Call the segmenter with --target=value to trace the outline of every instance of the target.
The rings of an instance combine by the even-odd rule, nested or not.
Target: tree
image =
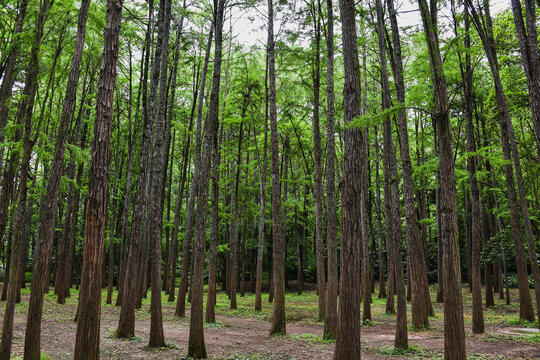
[[[338,329],[334,359],[361,359],[360,330],[361,325],[360,306],[360,282],[358,276],[360,272],[360,243],[357,235],[361,230],[361,205],[356,199],[360,199],[361,185],[362,147],[363,141],[361,129],[350,127],[343,132],[344,148],[342,183],[341,189],[342,195],[342,235],[340,303],[338,317]],[[345,78],[343,94],[344,100],[344,120],[346,124],[352,122],[354,118],[361,114],[361,88],[360,84],[354,1],[350,0],[339,0],[342,26],[344,73]]]
[[[203,153],[201,157],[199,182],[197,186],[197,200],[198,198],[195,236],[193,244],[193,281],[191,287],[192,296],[189,339],[188,348],[188,356],[198,359],[207,358],[203,327],[203,296],[204,274],[204,252],[206,232],[206,223],[208,199],[208,189],[213,146],[218,128],[219,98],[222,53],[223,23],[225,0],[214,0],[215,49],[214,56],[214,65],[211,90],[207,116],[205,120],[204,131]]]
[[[90,166],[86,216],[85,223],[85,246],[79,303],[79,312],[74,357],[78,359],[99,359],[101,292],[100,284],[103,255],[107,207],[107,188],[109,177],[110,145],[112,114],[112,107],[114,96],[114,87],[116,79],[116,68],[118,57],[119,36],[122,17],[122,0],[108,0],[106,22],[102,60],[96,102],[96,116],[94,128],[94,138],[92,146],[92,157]]]
[[[327,49],[327,124],[327,146],[326,169],[327,211],[327,229],[328,271],[325,318],[325,326],[323,332],[325,338],[335,339],[337,330],[337,309],[338,279],[337,238],[337,213],[335,201],[335,170],[336,152],[335,148],[334,89],[334,46],[333,15],[333,5],[332,0],[327,0],[327,29],[326,33]]]
[[[419,6],[429,53],[430,65],[433,87],[433,95],[435,106],[433,120],[437,127],[439,157],[440,191],[438,208],[440,213],[441,243],[443,256],[444,306],[444,359],[466,359],[466,353],[462,298],[460,280],[460,266],[457,237],[458,233],[457,215],[456,182],[448,107],[448,98],[446,78],[443,69],[437,33],[437,4],[432,2],[430,8],[425,0],[419,0]]]
[[[39,236],[39,243],[36,254],[30,295],[30,301],[27,319],[25,338],[25,359],[40,359],[40,354],[41,323],[44,292],[48,283],[49,279],[45,277],[48,273],[55,223],[58,204],[60,181],[64,167],[63,163],[67,137],[69,130],[70,120],[76,100],[76,93],[85,40],[87,18],[90,0],[81,1],[77,26],[77,36],[67,85],[65,98],[56,138],[55,150],[47,187],[47,191],[44,202],[40,207]]]
[[[284,263],[285,247],[281,226],[281,191],[279,173],[279,152],[277,118],[276,89],[275,52],[275,42],[273,29],[274,23],[273,0],[268,0],[268,66],[269,88],[269,113],[271,136],[271,163],[272,185],[272,226],[273,248],[273,264],[272,283],[274,290],[274,306],[270,334],[275,335],[286,334],[285,304],[284,269]]]

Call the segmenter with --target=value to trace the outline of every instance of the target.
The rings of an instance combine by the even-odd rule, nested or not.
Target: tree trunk
[[[439,203],[441,235],[440,240],[443,249],[444,309],[444,353],[445,359],[466,359],[466,351],[460,273],[460,266],[458,246],[457,202],[456,195],[456,181],[453,156],[451,133],[448,108],[448,99],[446,79],[444,75],[436,27],[437,12],[436,3],[432,2],[432,8],[428,8],[426,0],[419,0],[419,6],[429,51],[430,65],[434,91],[435,111],[433,117],[434,121],[437,125],[440,175],[440,198]]]
[[[323,200],[322,177],[322,159],[321,140],[319,118],[320,88],[320,46],[321,30],[320,18],[315,8],[315,4],[310,4],[310,10],[314,27],[314,64],[312,72],[313,86],[313,117],[312,121],[313,143],[313,160],[314,164],[313,171],[313,191],[315,222],[315,234],[316,262],[317,260],[316,270],[318,297],[319,320],[325,319],[326,301],[326,276],[324,256],[323,233]]]
[[[266,56],[265,83],[265,128],[264,133],[263,156],[262,165],[258,148],[256,132],[254,127],[254,139],[257,162],[260,195],[259,196],[259,217],[257,249],[256,277],[255,292],[255,311],[262,311],[262,279],[263,263],[264,247],[265,219],[266,191],[267,154],[268,146],[267,147],[268,128],[268,123],[269,117],[268,110],[268,52]],[[252,110],[252,118],[253,116],[253,107]]]
[[[517,0],[511,0],[517,37],[519,42],[521,54],[529,91],[533,125],[535,135],[538,154],[540,159],[540,59],[538,43],[536,5],[534,0],[524,0],[525,10],[525,23],[523,20],[522,2]]]
[[[424,254],[422,240],[420,236],[414,198],[414,184],[412,167],[409,149],[409,143],[406,112],[404,107],[405,101],[405,92],[404,71],[399,30],[397,23],[397,17],[393,0],[389,0],[387,4],[389,12],[392,35],[394,65],[393,70],[397,102],[401,106],[397,118],[398,122],[400,151],[402,163],[404,200],[405,210],[407,247],[410,254]],[[417,261],[410,261],[410,272],[408,272],[408,280],[410,284],[412,297],[411,302],[411,311],[413,328],[420,329],[429,327],[429,316],[431,305],[427,275],[428,267],[424,257],[420,256]]]
[[[135,309],[138,297],[139,289],[139,279],[143,277],[144,272],[143,267],[147,265],[143,262],[144,256],[142,252],[142,244],[144,216],[145,196],[145,191],[149,178],[150,171],[149,166],[151,153],[152,123],[148,116],[147,93],[148,63],[150,55],[150,33],[153,21],[153,1],[151,0],[149,4],[149,19],[146,37],[145,50],[146,55],[144,66],[145,70],[142,77],[143,117],[143,130],[140,154],[139,155],[139,173],[136,186],[136,195],[134,202],[129,248],[124,273],[121,309],[118,327],[114,336],[121,338],[129,338],[135,335]]]
[[[200,176],[197,188],[197,195],[198,201],[197,208],[196,227],[193,250],[194,263],[193,268],[193,281],[191,287],[192,298],[188,350],[188,356],[198,359],[207,358],[203,327],[203,296],[204,274],[204,247],[205,243],[208,196],[208,190],[212,152],[213,146],[218,128],[219,96],[222,52],[223,18],[225,0],[214,0],[215,48],[213,78],[207,117],[205,121],[203,152],[200,163]]]
[[[212,26],[210,32],[207,45],[202,73],[202,77],[199,92],[199,100],[197,112],[195,148],[195,170],[192,177],[189,195],[189,199],[186,211],[187,215],[185,236],[184,240],[182,256],[182,266],[175,315],[181,317],[185,317],[185,296],[187,289],[187,279],[190,265],[191,245],[192,240],[196,195],[197,197],[197,188],[199,180],[199,175],[202,141],[201,137],[202,129],[202,114],[203,108],[206,77],[214,30]],[[216,34],[216,40],[218,35]]]
[[[281,194],[279,172],[279,150],[277,120],[276,87],[275,54],[274,34],[273,27],[274,25],[273,0],[268,0],[268,59],[269,81],[269,114],[271,133],[271,162],[272,184],[272,226],[273,248],[273,270],[272,279],[274,291],[274,304],[272,322],[270,333],[272,335],[281,335],[286,333],[285,300],[284,275],[284,264],[285,246],[281,226]]]
[[[344,144],[344,156],[342,164],[342,210],[341,273],[340,302],[338,317],[339,320],[334,359],[361,359],[361,347],[360,338],[361,318],[360,314],[361,286],[359,279],[361,250],[358,235],[361,230],[361,208],[359,200],[361,191],[363,144],[362,133],[360,129],[352,127],[346,129],[343,134]],[[351,0],[339,0],[342,25],[342,31],[344,70],[344,107],[344,123],[348,123],[361,114],[361,90],[355,19],[355,3]]]
[[[36,134],[32,139],[31,135],[33,126],[32,117],[35,97],[38,87],[39,63],[39,55],[44,26],[50,5],[50,1],[46,0],[40,4],[35,27],[34,42],[31,48],[30,57],[23,92],[17,115],[17,122],[24,125],[23,148],[22,160],[20,164],[19,175],[20,182],[18,192],[14,231],[11,248],[9,278],[9,284],[3,322],[2,335],[0,347],[0,359],[10,359],[13,334],[13,325],[15,304],[20,285],[20,260],[26,217],[27,179],[29,171],[32,149],[39,135],[39,130],[43,117],[43,111],[35,128]],[[48,82],[44,104],[46,103],[59,51],[58,50],[53,62],[51,75]]]
[[[207,296],[205,320],[208,323],[215,323],[216,286],[217,270],[217,248],[219,237],[219,167],[221,158],[220,147],[223,136],[223,122],[220,127],[219,140],[216,135],[214,142],[212,165],[212,198],[211,221],[210,247],[209,264],[208,292]]]
[[[467,3],[472,15],[475,26],[484,46],[494,81],[497,107],[501,132],[501,140],[504,160],[511,160],[513,154],[518,184],[520,189],[521,205],[524,217],[526,238],[533,238],[530,230],[530,218],[528,218],[528,208],[523,192],[523,180],[521,176],[521,169],[517,152],[507,100],[500,77],[489,7],[485,9],[484,21],[481,20],[479,15],[472,3],[468,0]],[[521,224],[517,195],[515,190],[514,175],[512,164],[507,162],[504,166],[512,232],[516,261],[516,268],[518,276],[518,281],[520,304],[520,317],[530,321],[534,321],[534,315],[528,283],[528,278],[525,251],[523,246]],[[533,277],[539,285],[535,286],[537,298],[540,301],[540,280],[535,274],[533,268]],[[540,275],[536,266],[536,275]],[[540,308],[540,304],[537,304],[537,309]],[[534,244],[532,250],[534,251]]]
[[[335,201],[335,164],[336,160],[335,139],[335,113],[334,104],[335,100],[334,89],[334,47],[333,4],[332,0],[327,0],[327,16],[328,20],[327,25],[327,74],[326,78],[327,84],[327,143],[326,172],[327,208],[327,249],[328,253],[327,258],[328,265],[325,322],[323,333],[325,338],[330,339],[336,339],[338,317],[337,316],[338,276],[337,239],[337,213]]]
[[[99,358],[100,316],[101,304],[100,273],[103,260],[102,256],[104,245],[106,210],[107,206],[107,192],[109,176],[110,144],[112,112],[118,55],[119,36],[122,17],[122,0],[108,0],[106,26],[104,36],[104,44],[96,104],[96,113],[89,178],[85,232],[85,249],[83,259],[83,267],[79,300],[80,306],[74,355],[75,359],[94,359]]]

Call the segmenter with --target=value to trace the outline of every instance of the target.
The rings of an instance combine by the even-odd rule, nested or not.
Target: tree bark
[[[326,295],[325,323],[323,333],[325,338],[330,339],[335,339],[337,331],[337,324],[338,320],[337,313],[338,279],[337,236],[337,213],[335,201],[335,166],[336,161],[335,138],[335,112],[334,105],[335,101],[334,88],[334,47],[333,4],[332,0],[327,0],[327,39],[327,74],[326,78],[327,84],[327,140],[326,175],[327,205],[327,236],[326,240],[328,253],[327,258],[328,265]]]
[[[443,69],[436,27],[437,12],[436,3],[432,2],[430,10],[426,0],[419,0],[419,7],[428,46],[431,72],[434,92],[435,110],[433,120],[437,125],[440,178],[440,198],[439,203],[441,235],[440,240],[443,254],[444,304],[444,359],[466,359],[466,351],[460,273],[460,265],[458,247],[458,235],[456,183],[448,105],[447,84]]]
[[[279,151],[277,119],[276,88],[275,53],[274,25],[273,0],[268,0],[268,40],[267,44],[268,48],[269,92],[269,114],[271,134],[271,163],[272,185],[272,226],[273,248],[273,268],[272,281],[274,289],[274,304],[272,322],[270,333],[272,335],[281,335],[286,333],[285,300],[284,275],[284,264],[285,246],[281,226],[281,194],[279,172]]]
[[[107,205],[107,192],[109,176],[110,144],[112,112],[118,55],[119,36],[122,17],[122,0],[109,0],[107,6],[106,26],[104,36],[104,44],[96,104],[96,113],[88,189],[85,234],[85,249],[83,257],[83,267],[79,300],[80,304],[74,355],[75,359],[95,359],[99,357],[100,319],[101,301],[100,274],[103,260],[102,256],[104,245],[106,211]]]
[[[414,198],[414,187],[413,174],[409,148],[409,143],[405,105],[405,93],[404,70],[401,48],[401,44],[396,12],[393,0],[389,0],[387,4],[389,12],[392,36],[394,67],[393,71],[397,101],[400,108],[397,116],[399,132],[399,140],[403,177],[403,187],[405,211],[407,248],[411,254],[424,254],[423,238],[420,237],[419,228]],[[424,257],[420,256],[418,260],[410,261],[410,273],[408,273],[412,296],[411,303],[411,311],[413,328],[420,329],[429,327],[429,316],[431,305],[427,275],[428,267]]]
[[[360,129],[352,127],[346,129],[343,134],[344,144],[344,156],[342,164],[343,170],[341,183],[342,201],[342,235],[340,303],[338,317],[338,329],[334,359],[361,359],[361,351],[360,334],[361,322],[360,309],[361,285],[359,280],[361,251],[358,236],[361,230],[361,207],[359,201],[361,190],[361,184],[363,145],[362,133]],[[345,124],[350,123],[353,119],[361,114],[361,91],[355,18],[355,5],[353,0],[339,0],[342,25],[343,57],[344,65],[344,100],[343,104]]]
[[[190,329],[188,347],[188,356],[198,359],[207,358],[203,327],[203,296],[204,274],[204,253],[208,197],[208,190],[212,152],[213,146],[218,128],[219,96],[222,56],[223,18],[225,0],[214,0],[215,44],[213,78],[207,117],[205,121],[203,152],[200,163],[200,176],[197,188],[197,196],[198,200],[197,207],[196,227],[193,250],[193,281],[191,287],[192,299],[191,306]]]

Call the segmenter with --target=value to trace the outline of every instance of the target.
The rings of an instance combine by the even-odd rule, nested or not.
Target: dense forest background
[[[176,301],[176,316],[186,316],[186,301],[190,302],[189,356],[205,359],[203,321],[215,322],[216,287],[228,293],[231,309],[237,308],[237,293],[255,292],[255,310],[261,310],[262,293],[268,292],[274,307],[271,334],[285,334],[285,291],[318,290],[318,318],[324,321],[324,337],[336,340],[336,359],[360,359],[360,325],[369,321],[372,291],[386,300],[386,312],[397,314],[395,347],[407,347],[407,301],[411,301],[411,323],[414,329],[428,328],[434,302],[444,302],[445,359],[466,358],[461,287],[472,292],[472,332],[484,332],[483,306],[494,306],[497,295],[509,302],[509,288],[519,288],[519,317],[532,323],[540,313],[540,279],[538,257],[540,238],[540,67],[537,27],[539,17],[534,0],[514,0],[493,12],[488,0],[438,1],[398,4],[394,0],[286,1],[135,1],[5,0],[0,8],[0,277],[5,305],[0,359],[10,359],[15,304],[21,301],[21,288],[30,286],[24,357],[39,358],[43,298],[53,288],[60,305],[80,286],[75,358],[99,358],[101,288],[106,288],[106,302],[122,307],[116,337],[132,337],[135,333],[135,312],[145,297],[151,297],[150,346],[163,346],[162,301]],[[261,27],[252,34],[237,28],[249,19]],[[436,299],[430,299],[429,285],[437,283]],[[412,17],[420,23],[400,27]]]

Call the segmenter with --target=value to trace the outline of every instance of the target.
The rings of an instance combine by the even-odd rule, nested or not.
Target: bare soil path
[[[287,324],[287,336],[275,338],[268,335],[270,324],[266,319],[218,315],[216,324],[205,325],[205,339],[208,353],[211,359],[272,360],[288,360],[292,359],[313,360],[332,359],[335,345],[321,339],[323,328],[321,323],[310,321],[292,322]],[[188,318],[181,319],[174,317],[174,303],[164,303],[164,330],[169,346],[163,349],[151,349],[147,347],[150,325],[150,315],[146,304],[137,312],[136,337],[129,340],[113,339],[112,334],[116,328],[119,315],[119,308],[111,305],[102,306],[101,325],[101,359],[184,359],[186,355],[189,330]],[[383,315],[377,317],[373,325],[363,328],[361,340],[364,348],[363,359],[442,359],[443,339],[442,319],[431,318],[431,328],[427,331],[417,332],[409,331],[409,341],[413,346],[413,351],[399,355],[392,352],[394,336],[394,316]],[[467,349],[470,359],[540,359],[540,344],[515,340],[510,334],[520,335],[514,332],[515,327],[507,327],[496,325],[487,325],[485,335],[471,335],[470,324],[467,328]],[[76,328],[76,324],[72,321],[76,313],[76,297],[72,297],[64,306],[55,304],[55,297],[50,294],[45,298],[44,319],[42,326],[42,351],[52,359],[72,359]],[[22,356],[28,295],[23,293],[23,302],[16,308],[14,343],[14,356]],[[3,318],[4,304],[0,302],[0,319]]]

